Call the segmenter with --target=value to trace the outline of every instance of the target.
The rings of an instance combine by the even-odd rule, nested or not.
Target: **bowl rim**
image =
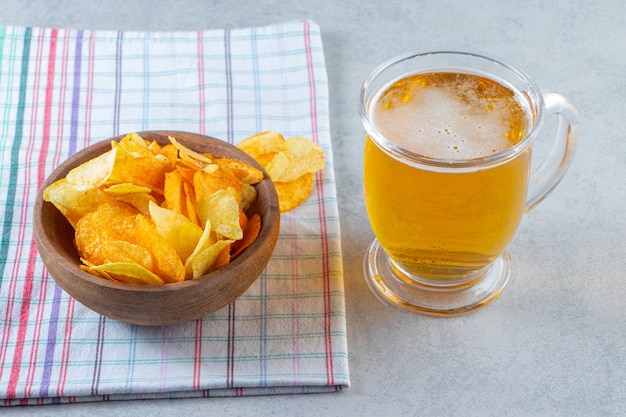
[[[219,146],[231,147],[233,151],[238,154],[237,158],[261,170],[264,176],[263,180],[255,185],[255,189],[260,186],[266,188],[268,192],[268,212],[265,218],[274,218],[273,224],[266,224],[262,222],[261,231],[253,243],[242,252],[231,262],[223,267],[205,274],[195,279],[186,280],[179,282],[156,285],[133,284],[118,282],[95,276],[81,269],[78,262],[69,270],[64,262],[59,263],[62,268],[72,274],[76,274],[82,279],[94,284],[114,290],[121,290],[133,292],[148,292],[159,293],[172,292],[189,287],[199,286],[219,274],[223,274],[233,270],[247,266],[255,262],[254,256],[266,240],[271,238],[275,228],[280,225],[280,214],[276,190],[270,177],[261,165],[253,158],[232,144],[214,137],[197,133],[173,130],[149,130],[135,132],[144,138],[157,135],[161,139],[168,136],[173,136],[186,147],[184,136],[191,136],[209,142],[220,142]],[[37,243],[38,250],[45,250],[50,254],[57,252],[54,246],[49,239],[40,214],[45,204],[53,204],[43,200],[43,192],[46,187],[58,179],[62,178],[73,168],[77,166],[76,161],[87,154],[91,154],[96,149],[106,151],[114,139],[118,141],[127,134],[123,134],[93,143],[71,155],[53,170],[44,181],[38,192],[33,211],[33,227]],[[160,142],[156,139],[161,144],[170,143],[164,141]],[[42,237],[39,231],[44,232]],[[215,154],[219,157],[224,155]],[[62,216],[64,221],[68,221]]]

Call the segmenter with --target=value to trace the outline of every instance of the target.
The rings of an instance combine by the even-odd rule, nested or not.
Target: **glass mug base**
[[[441,286],[429,285],[416,278],[404,276],[398,269],[394,268],[388,256],[380,245],[375,239],[366,252],[364,263],[365,279],[373,293],[386,304],[419,314],[434,316],[454,316],[469,313],[486,305],[498,297],[510,280],[512,275],[512,261],[509,253],[505,252],[499,257],[481,274],[468,282],[464,282],[454,286]]]

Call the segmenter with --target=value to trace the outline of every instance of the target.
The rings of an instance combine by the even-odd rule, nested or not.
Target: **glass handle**
[[[556,114],[558,118],[558,125],[555,139],[544,161],[531,173],[526,206],[526,212],[530,211],[551,193],[560,182],[571,163],[575,153],[578,141],[579,119],[578,111],[566,97],[557,93],[542,90],[546,114]]]

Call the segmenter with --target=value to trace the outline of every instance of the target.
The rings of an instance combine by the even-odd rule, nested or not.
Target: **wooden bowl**
[[[157,326],[179,323],[203,317],[230,304],[249,288],[265,268],[272,254],[278,236],[280,216],[277,195],[273,184],[265,172],[265,178],[256,186],[258,197],[249,209],[251,213],[259,213],[261,217],[261,229],[257,240],[228,265],[194,280],[160,285],[134,285],[115,282],[94,276],[79,268],[80,260],[73,242],[74,230],[62,214],[50,203],[43,200],[42,192],[48,185],[65,176],[74,167],[110,149],[112,140],[120,140],[120,136],[93,145],[75,154],[57,168],[47,179],[40,190],[34,207],[33,218],[36,244],[44,264],[59,286],[78,301],[95,312],[126,323]],[[198,152],[208,152],[218,156],[234,158],[244,161],[258,168],[264,170],[254,159],[236,147],[220,140],[197,134],[173,131],[138,132],[143,138],[164,144],[169,143],[168,134],[174,137],[182,144]]]

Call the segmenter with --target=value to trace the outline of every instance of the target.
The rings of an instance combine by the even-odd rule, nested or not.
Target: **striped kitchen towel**
[[[3,405],[38,404],[133,399],[259,395],[337,391],[349,386],[341,245],[329,122],[328,87],[320,29],[312,20],[302,20],[262,27],[178,32],[129,32],[0,26],[0,202],[2,209],[0,260],[0,397]],[[198,321],[163,327],[147,327],[125,324],[99,315],[82,306],[57,286],[38,256],[33,237],[31,213],[38,190],[47,175],[66,158],[87,145],[122,133],[149,130],[174,130],[195,132],[217,137],[234,144],[257,132],[273,130],[288,136],[305,136],[320,144],[326,153],[327,166],[315,176],[315,189],[306,203],[282,216],[280,237],[269,265],[252,287],[234,303]]]

